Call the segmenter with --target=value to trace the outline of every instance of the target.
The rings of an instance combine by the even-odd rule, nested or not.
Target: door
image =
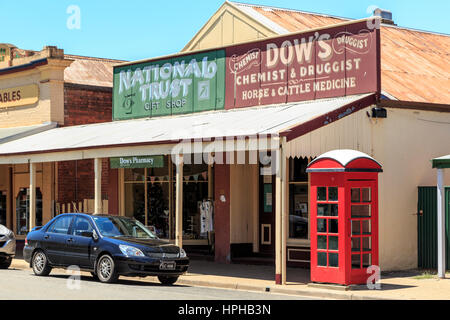
[[[264,255],[273,256],[275,252],[275,175],[272,175],[271,165],[269,164],[265,166],[260,165],[259,186],[259,232],[260,236],[259,247],[259,252]]]
[[[423,187],[418,187],[418,202],[417,207],[418,231],[418,267],[426,269],[437,269],[437,188],[433,186],[425,186]],[[446,245],[446,269],[450,270],[450,239],[449,235],[450,217],[450,188],[446,187],[444,192],[445,196],[445,207]]]
[[[368,181],[350,181],[347,186],[346,190],[347,194],[346,201],[348,210],[348,221],[347,230],[349,230],[349,236],[347,240],[347,247],[351,249],[347,251],[346,258],[349,262],[352,282],[359,282],[367,278],[367,268],[372,265],[378,266],[378,213],[377,186],[375,181],[366,180]]]
[[[91,262],[93,243],[92,237],[83,236],[83,232],[93,232],[93,228],[91,222],[87,218],[78,216],[79,217],[75,217],[74,221],[70,230],[70,234],[67,240],[66,254],[64,258],[64,264],[71,265],[76,265],[80,267],[89,268],[93,267],[93,263]]]
[[[73,215],[64,215],[57,219],[52,223],[44,234],[42,241],[42,247],[46,252],[48,258],[52,264],[56,265],[60,265],[64,264],[64,258],[67,245],[67,241],[69,238],[69,234],[68,234],[71,223],[73,219]]]

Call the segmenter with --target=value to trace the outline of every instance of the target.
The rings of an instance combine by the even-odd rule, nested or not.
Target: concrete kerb
[[[296,295],[319,298],[345,300],[393,300],[377,297],[372,297],[351,293],[351,291],[339,292],[332,292],[332,290],[315,288],[301,289],[292,289],[287,286],[273,285],[269,286],[245,284],[234,282],[227,282],[198,280],[186,279],[182,277],[177,282],[178,285],[183,285],[218,288],[223,289],[227,289],[247,291],[264,292],[279,294]],[[20,259],[14,259],[10,267],[17,269],[30,269],[29,264]],[[152,281],[145,278],[139,278],[145,281]]]

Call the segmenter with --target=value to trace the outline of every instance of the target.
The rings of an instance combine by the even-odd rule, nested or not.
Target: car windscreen
[[[141,223],[138,220],[116,217],[92,217],[102,235],[108,237],[121,237],[121,236],[138,238],[145,239],[158,239],[156,235],[155,235],[149,230]]]

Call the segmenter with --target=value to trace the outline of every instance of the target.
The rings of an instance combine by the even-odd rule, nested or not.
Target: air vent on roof
[[[375,16],[378,16],[382,18],[381,22],[385,24],[397,25],[394,22],[392,18],[392,14],[390,11],[383,9],[380,8],[376,8],[373,12],[374,17]]]

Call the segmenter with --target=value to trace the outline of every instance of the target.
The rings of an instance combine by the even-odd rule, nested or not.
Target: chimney
[[[376,16],[382,17],[381,22],[385,24],[396,25],[393,20],[392,17],[392,13],[389,11],[384,9],[378,8],[377,8],[373,11],[373,15]]]

